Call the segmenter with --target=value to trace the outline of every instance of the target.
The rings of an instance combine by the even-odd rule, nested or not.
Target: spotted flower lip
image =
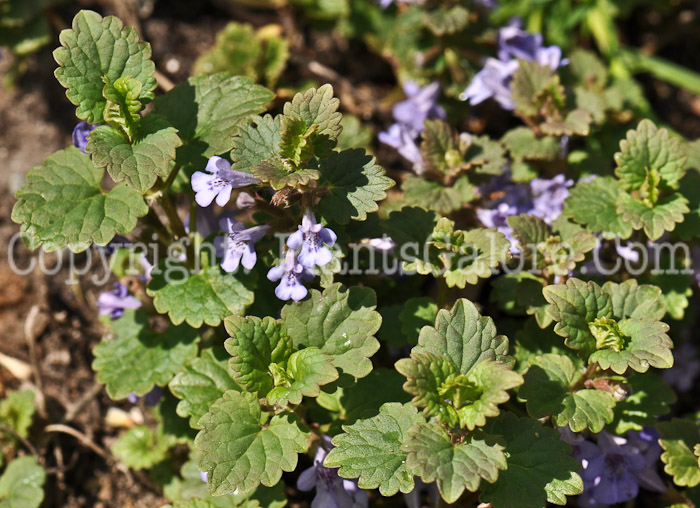
[[[312,211],[307,209],[302,219],[302,223],[296,231],[287,239],[287,246],[294,250],[301,249],[298,255],[298,260],[300,264],[306,268],[312,268],[315,266],[323,267],[331,261],[333,256],[332,251],[327,247],[332,247],[335,243],[337,239],[336,234],[330,229],[324,227],[318,223]]]
[[[302,285],[302,280],[311,280],[315,277],[313,273],[298,262],[296,252],[292,250],[288,250],[281,265],[273,267],[268,271],[267,278],[271,281],[281,281],[275,290],[276,296],[280,299],[285,301],[291,299],[295,301],[299,301],[306,297],[308,290]]]
[[[328,452],[324,446],[333,447],[330,443],[330,438],[324,435],[323,442],[317,449],[313,465],[301,473],[297,481],[297,488],[302,491],[316,490],[316,494],[311,504],[311,508],[367,508],[369,504],[369,499],[366,492],[358,487],[356,480],[348,480],[340,478],[337,473],[337,469],[333,469],[323,466],[323,462]]]
[[[245,225],[229,217],[222,217],[219,222],[220,229],[227,235],[214,238],[214,243],[217,256],[222,258],[221,266],[227,273],[235,272],[241,264],[248,270],[252,269],[256,263],[257,257],[254,244],[261,239],[270,230],[270,226],[264,225],[256,226],[246,229]]]
[[[125,309],[135,309],[139,308],[143,305],[140,300],[133,296],[128,294],[128,291],[125,285],[118,282],[113,285],[113,290],[101,293],[97,300],[97,304],[100,315],[109,315],[112,319],[116,319],[122,316]]]
[[[208,207],[216,198],[216,203],[220,206],[225,206],[229,201],[231,197],[231,193],[234,188],[240,188],[259,183],[259,180],[251,174],[238,171],[231,170],[231,165],[227,160],[217,156],[213,156],[209,160],[205,168],[204,172],[198,171],[193,174],[191,180],[192,188],[195,192],[195,200],[200,207]]]
[[[73,145],[78,148],[84,153],[86,152],[86,148],[88,140],[88,135],[99,125],[92,125],[85,121],[80,121],[75,127],[73,131],[72,136]]]

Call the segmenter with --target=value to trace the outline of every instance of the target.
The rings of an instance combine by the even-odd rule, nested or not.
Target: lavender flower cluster
[[[478,104],[490,98],[494,99],[505,109],[512,110],[516,106],[511,96],[510,83],[515,72],[519,66],[519,60],[537,61],[541,66],[547,66],[554,70],[568,63],[568,59],[562,59],[562,53],[560,48],[556,46],[543,47],[543,39],[541,34],[532,34],[522,31],[519,20],[514,20],[510,25],[500,29],[498,39],[498,58],[487,58],[484,67],[473,79],[460,97],[464,100],[469,100],[472,105]]]

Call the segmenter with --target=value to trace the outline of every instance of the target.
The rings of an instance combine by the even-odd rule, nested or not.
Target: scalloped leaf
[[[593,433],[599,433],[605,425],[613,421],[613,410],[617,400],[608,392],[595,389],[575,389],[583,375],[582,369],[567,356],[552,354],[546,354],[530,359],[530,366],[524,376],[525,382],[518,392],[518,396],[526,401],[528,414],[536,419],[551,416],[553,424],[559,427],[569,426],[573,432],[580,432],[588,428]]]
[[[165,459],[167,451],[174,443],[174,439],[169,439],[163,435],[159,435],[147,426],[143,425],[137,425],[129,429],[120,436],[114,443],[111,448],[112,453],[126,466],[135,470],[147,469],[152,467]]]
[[[676,189],[680,180],[685,176],[687,157],[681,145],[681,140],[675,137],[670,137],[668,130],[664,128],[658,129],[654,123],[647,119],[642,119],[635,130],[629,130],[624,140],[620,141],[620,152],[616,153],[614,157],[617,165],[615,172],[620,181],[621,186],[626,190],[632,190],[641,189],[648,177],[648,173],[652,171],[656,172],[667,187]]]
[[[371,418],[358,421],[352,425],[343,425],[344,433],[333,437],[334,447],[326,457],[324,465],[331,468],[339,468],[338,473],[342,478],[358,478],[358,486],[363,489],[378,489],[383,496],[392,496],[398,492],[407,493],[414,489],[414,478],[406,469],[406,461],[407,453],[400,448],[408,437],[408,431],[414,425],[422,421],[414,407],[397,403],[386,403],[380,409],[379,414]]]
[[[368,213],[374,212],[378,210],[377,202],[383,200],[386,196],[386,190],[392,187],[395,183],[392,179],[386,176],[384,168],[376,164],[376,159],[368,154],[362,149],[354,149],[341,152],[332,152],[330,156],[320,162],[319,168],[321,175],[318,186],[327,188],[328,192],[318,204],[318,209],[327,219],[340,224],[346,224],[351,220],[365,220]]]
[[[615,418],[612,424],[615,434],[622,435],[628,431],[642,431],[645,426],[652,426],[656,423],[658,415],[664,415],[670,412],[669,405],[675,403],[676,397],[673,391],[659,375],[648,372],[643,374],[634,373],[625,379],[625,383],[628,385],[630,393],[621,401],[616,404],[615,411]]]
[[[42,246],[48,253],[66,247],[75,252],[82,252],[92,244],[105,245],[118,233],[130,233],[136,226],[137,218],[146,215],[148,207],[138,192],[124,184],[117,185],[107,192],[101,188],[104,171],[94,166],[89,157],[73,146],[50,155],[42,164],[30,170],[27,176],[27,183],[18,190],[15,196],[17,200],[12,212],[12,220],[22,225],[22,232],[26,234],[26,240],[32,249]]]
[[[583,491],[583,483],[577,472],[581,467],[579,462],[570,456],[571,447],[561,439],[559,433],[555,430],[544,426],[533,419],[516,417],[513,413],[504,413],[497,418],[490,421],[484,431],[501,437],[505,444],[504,452],[507,458],[507,469],[501,472],[495,482],[483,486],[480,501],[492,504],[494,508],[516,507],[521,508],[544,508],[548,502],[559,505],[567,505],[567,496],[579,494]]]
[[[333,87],[329,84],[325,84],[317,89],[313,88],[296,94],[291,102],[285,103],[283,111],[284,116],[301,118],[307,126],[317,125],[315,136],[323,139],[328,144],[329,148],[333,148],[342,130],[342,114],[338,110],[340,102],[334,95]],[[318,141],[313,141],[314,145]]]
[[[269,159],[278,157],[279,146],[282,141],[281,134],[281,114],[273,118],[270,114],[263,116],[254,116],[249,124],[241,128],[238,135],[233,139],[233,147],[231,151],[232,169],[236,171],[251,172],[255,165]]]
[[[97,380],[105,385],[108,395],[115,400],[126,398],[132,392],[139,396],[144,396],[156,386],[166,386],[176,373],[181,372],[186,362],[196,357],[199,337],[197,331],[185,325],[179,326],[170,326],[164,334],[151,330],[145,312],[141,309],[136,310],[125,310],[123,316],[112,322],[109,333],[95,348],[93,352],[95,358],[91,366],[97,373]]]
[[[325,354],[318,348],[309,347],[293,353],[289,358],[286,365],[285,384],[273,388],[267,395],[268,403],[281,407],[290,404],[297,405],[301,403],[303,397],[317,397],[320,393],[320,387],[328,384],[338,379],[339,375],[337,370],[333,365],[333,358]]]
[[[569,192],[569,196],[566,200],[562,213],[580,224],[586,225],[590,231],[603,233],[604,238],[613,238],[618,235],[623,239],[629,238],[633,230],[631,224],[618,214],[617,209],[619,197],[624,194],[612,177],[596,177],[590,182],[578,182]]]
[[[456,368],[459,374],[466,375],[477,365],[486,360],[492,360],[510,363],[512,359],[508,355],[508,338],[502,335],[498,335],[493,320],[489,317],[481,316],[475,306],[471,301],[462,298],[458,300],[450,310],[442,309],[438,312],[434,326],[423,327],[419,335],[418,344],[412,349],[411,353],[430,353],[436,356],[449,359]]]
[[[428,28],[437,36],[441,36],[454,34],[467,27],[469,23],[469,18],[470,14],[468,10],[461,6],[457,5],[446,9],[441,8],[423,11],[423,21]]]
[[[132,77],[143,84],[139,96],[139,101],[145,104],[153,100],[157,83],[154,77],[155,66],[151,59],[151,44],[140,42],[136,30],[132,27],[125,27],[119,19],[113,16],[102,17],[94,11],[82,10],[73,18],[72,28],[61,32],[59,38],[62,47],[57,48],[52,55],[59,65],[55,72],[56,79],[66,88],[66,96],[77,108],[76,115],[92,124],[102,123],[107,100],[103,96],[103,80],[113,85],[121,77]]]
[[[613,316],[615,319],[634,318],[645,318],[659,320],[663,318],[666,313],[666,307],[663,300],[663,294],[660,288],[656,286],[648,284],[644,284],[640,285],[635,279],[629,279],[619,284],[608,280],[601,288],[610,295],[613,308]]]
[[[279,482],[283,472],[289,472],[296,469],[299,454],[308,450],[310,434],[302,428],[294,415],[284,414],[272,416],[266,424],[261,423],[263,415],[257,398],[254,394],[227,391],[198,422],[203,428],[195,438],[195,448],[200,454],[198,466],[201,471],[206,471],[211,494],[218,497],[235,491],[246,493],[251,492],[260,485],[271,487]]]
[[[334,358],[333,365],[344,373],[357,377],[365,377],[372,369],[372,364],[369,358],[376,353],[380,346],[379,342],[374,336],[381,326],[381,316],[376,310],[376,295],[372,289],[364,287],[346,287],[339,283],[335,283],[322,291],[310,290],[310,298],[300,302],[285,305],[281,312],[281,316],[295,347],[317,347],[324,353]]]
[[[506,148],[515,159],[534,160],[554,160],[561,156],[561,146],[554,137],[549,136],[537,137],[531,128],[522,126],[512,129],[503,136],[502,141]]]
[[[700,427],[697,422],[675,418],[668,422],[661,422],[656,426],[661,434],[659,442],[664,451],[661,456],[661,460],[665,464],[664,471],[672,477],[675,484],[682,487],[694,487],[700,484],[700,468],[697,457],[694,452],[695,447],[700,441]]]
[[[587,136],[590,132],[590,126],[593,120],[590,112],[585,109],[578,108],[568,112],[564,118],[560,120],[549,119],[540,125],[540,129],[545,135],[558,136],[564,135],[571,136],[577,135],[582,136]]]
[[[208,408],[228,390],[241,390],[234,377],[234,373],[228,366],[229,357],[221,346],[214,348],[209,348],[202,351],[199,357],[192,360],[184,366],[184,371],[177,374],[168,384],[169,390],[180,400],[177,406],[177,414],[183,418],[190,417],[190,427],[199,429],[198,420],[210,409]]]
[[[44,498],[43,486],[46,479],[46,473],[33,456],[22,456],[11,461],[0,478],[0,508],[39,508]]]
[[[681,223],[684,219],[684,214],[689,213],[688,200],[678,192],[661,199],[652,206],[623,192],[619,196],[617,208],[617,212],[622,215],[623,220],[628,221],[635,230],[644,229],[645,234],[652,240],[657,240],[667,231],[673,231],[677,223]]]
[[[401,449],[407,453],[406,466],[409,472],[419,476],[427,483],[436,481],[442,498],[449,503],[455,503],[466,489],[473,493],[479,488],[482,479],[492,483],[497,480],[499,473],[507,467],[506,457],[503,452],[504,447],[499,444],[490,445],[485,441],[469,435],[459,443],[452,443],[449,435],[445,429],[436,423],[419,422],[409,429],[408,436]]]
[[[408,205],[417,206],[443,214],[448,214],[462,208],[468,203],[474,200],[477,196],[476,187],[471,184],[466,176],[459,177],[451,187],[446,187],[435,180],[429,180],[418,176],[408,175],[402,185],[405,200]]]
[[[321,174],[318,170],[305,168],[301,169],[295,169],[280,159],[271,159],[265,160],[252,167],[251,173],[258,178],[264,183],[268,183],[274,190],[280,190],[286,187],[297,188],[310,185],[312,181],[316,181],[320,178]]]
[[[109,174],[115,182],[125,182],[143,194],[154,185],[158,177],[167,177],[170,172],[170,163],[176,158],[176,150],[182,143],[175,129],[164,119],[157,115],[148,115],[142,119],[136,128],[133,144],[120,130],[104,125],[96,128],[89,136],[86,152],[91,153],[94,164],[99,167],[106,167]]]
[[[35,392],[29,388],[21,391],[13,391],[6,395],[4,399],[0,400],[0,422],[17,432],[18,435],[24,438],[28,437],[30,429],[33,423],[34,415],[36,411],[35,396]]]

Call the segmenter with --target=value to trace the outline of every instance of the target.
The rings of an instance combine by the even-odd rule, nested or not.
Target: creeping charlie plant
[[[281,73],[229,72],[215,49],[198,67],[216,72],[196,75],[167,91],[158,91],[150,45],[118,19],[83,10],[60,35],[55,75],[77,112],[74,145],[55,153],[29,172],[11,215],[29,248],[51,251],[100,249],[115,277],[96,302],[106,333],[94,350],[93,368],[112,400],[145,398],[155,414],[156,428],[140,425],[125,432],[111,450],[127,467],[149,470],[174,508],[282,507],[290,492],[313,499],[313,508],[440,505],[536,508],[555,505],[608,506],[646,495],[689,505],[700,479],[700,424],[695,416],[658,421],[697,372],[692,346],[674,368],[673,343],[692,322],[690,255],[700,230],[700,148],[643,117],[635,103],[639,87],[630,79],[614,77],[593,53],[550,46],[515,23],[492,31],[486,21],[491,2],[384,1],[361,3],[376,16],[450,49],[446,66],[402,58],[396,41],[373,42],[392,55],[406,95],[393,106],[394,123],[377,137],[405,168],[388,171],[346,134],[341,103],[328,83],[281,98],[254,79],[272,86]],[[8,506],[39,507],[44,472],[33,458],[13,459],[0,480],[0,507],[14,495],[5,482],[24,480],[35,501],[8,501]],[[462,131],[465,107],[485,102],[513,120],[499,138]],[[490,37],[498,52],[449,75],[461,62],[456,40],[486,41]],[[221,40],[247,32],[258,50],[272,44],[257,31],[233,26]],[[639,264],[644,249],[660,250],[653,267]],[[377,270],[374,257],[393,260],[396,271]],[[690,249],[660,249],[664,242],[687,241]],[[22,407],[21,392],[11,403]]]

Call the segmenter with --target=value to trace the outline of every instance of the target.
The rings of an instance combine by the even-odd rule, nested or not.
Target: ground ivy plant
[[[153,425],[135,425],[117,439],[111,453],[129,468],[146,470],[175,508],[280,507],[312,490],[315,507],[368,507],[391,495],[410,506],[437,505],[542,508],[549,505],[607,506],[632,500],[642,488],[689,504],[700,481],[700,426],[695,415],[659,421],[675,401],[674,328],[688,322],[692,283],[682,251],[661,247],[665,239],[695,240],[699,230],[698,147],[637,113],[634,86],[612,75],[593,53],[579,50],[567,55],[514,24],[499,29],[497,58],[488,58],[480,71],[448,52],[403,82],[404,99],[393,105],[394,124],[378,136],[408,164],[389,174],[365,148],[344,148],[342,106],[329,83],[303,89],[286,100],[259,83],[274,85],[288,56],[287,44],[247,25],[229,25],[196,67],[203,72],[170,89],[158,89],[150,45],[117,18],[82,10],[60,37],[55,75],[80,119],[72,146],[54,153],[29,173],[11,213],[30,249],[98,252],[118,281],[95,301],[106,331],[91,364],[110,398],[151,406]],[[397,15],[396,26],[416,26],[436,48],[454,46],[482,26],[489,3],[415,2],[385,1],[373,9],[377,20]],[[439,78],[451,80],[446,92],[473,105],[492,100],[512,116],[511,127],[497,137],[463,131],[459,110],[442,108]],[[13,458],[0,479],[0,506],[38,507],[44,475],[34,458]],[[0,402],[0,419],[22,437],[31,423],[33,405],[19,392]],[[412,37],[399,31],[383,44],[397,52]],[[657,266],[638,268],[642,250],[656,248]],[[250,38],[250,51],[230,56],[226,45]]]

